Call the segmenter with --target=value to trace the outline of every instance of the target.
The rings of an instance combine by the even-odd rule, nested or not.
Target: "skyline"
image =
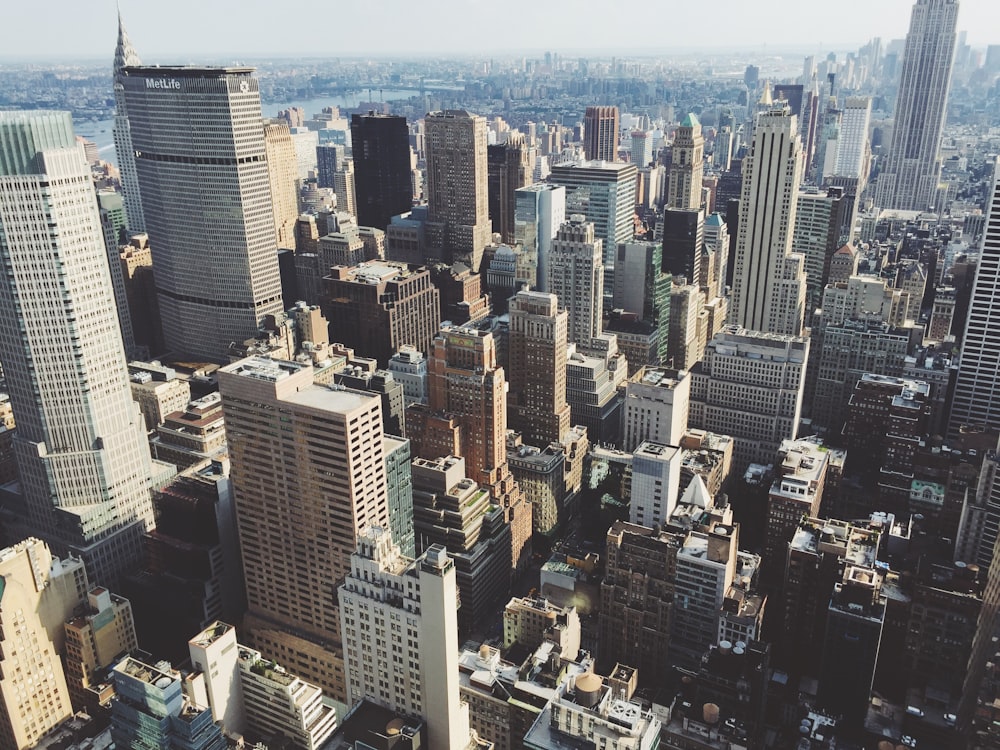
[[[556,6],[536,6],[531,20],[491,12],[480,0],[458,3],[453,0],[428,0],[426,13],[414,16],[402,0],[386,0],[377,37],[364,32],[364,6],[348,6],[337,10],[342,22],[335,28],[302,22],[302,17],[260,0],[219,0],[210,4],[177,0],[168,14],[153,6],[132,1],[119,4],[133,41],[145,59],[162,65],[231,57],[368,57],[433,56],[443,49],[447,55],[508,55],[549,50],[572,55],[628,53],[635,55],[739,52],[816,53],[856,48],[876,36],[887,42],[905,37],[913,0],[884,0],[875,6],[862,0],[843,0],[836,14],[825,17],[821,26],[801,14],[788,13],[788,0],[761,0],[752,4],[720,0],[710,18],[727,20],[710,31],[698,5],[671,8],[660,38],[654,41],[618,34],[612,40],[605,24],[591,24],[593,0],[576,3],[577,13],[568,15]],[[6,62],[48,60],[81,61],[105,58],[114,47],[115,6],[109,2],[96,13],[93,7],[65,0],[55,0],[47,6],[44,49],[37,44],[38,6],[18,5],[5,10],[6,44],[0,59]],[[991,0],[960,0],[958,31],[968,30],[968,43],[977,48],[999,40],[987,36],[995,21]],[[705,29],[704,39],[692,43],[691,27]],[[781,34],[772,31],[777,15],[781,14]],[[485,27],[497,43],[481,39]],[[204,19],[199,25],[190,24],[192,18]]]

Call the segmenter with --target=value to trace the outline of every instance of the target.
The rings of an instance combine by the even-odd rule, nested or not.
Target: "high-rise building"
[[[291,249],[295,249],[295,225],[299,216],[297,190],[297,169],[295,151],[289,127],[284,119],[266,120],[264,125],[265,143],[277,247]]]
[[[997,373],[1000,369],[1000,280],[1000,161],[998,161],[994,173],[992,189],[989,195],[987,217],[963,340],[963,345],[948,431],[949,437],[956,436],[963,425],[984,424],[994,429],[1000,428],[1000,392],[997,387]]]
[[[792,254],[792,237],[802,165],[801,148],[796,119],[785,106],[764,111],[758,116],[750,155],[744,160],[744,166],[731,305],[729,309],[729,321],[751,330],[798,336],[802,330],[805,300],[805,279],[802,255]]]
[[[844,214],[848,207],[841,188],[829,188],[825,193],[801,192],[796,197],[796,208],[792,238],[792,245],[796,253],[801,253],[804,257],[807,291],[806,318],[810,319],[816,307],[820,306],[823,290],[828,282],[831,259],[847,238],[840,235],[845,222]]]
[[[566,219],[566,191],[563,186],[541,183],[517,189],[514,198],[514,230],[513,243],[521,245],[523,252],[535,256],[536,270],[536,281],[532,286],[543,292],[548,291],[548,271],[550,260],[552,242],[561,226]]]
[[[956,39],[956,28],[959,5],[958,0],[916,0],[913,8],[902,61],[900,80],[894,112],[894,124],[885,164],[879,172],[874,202],[879,208],[924,211],[938,207],[938,189],[941,173],[940,144],[946,118]]]
[[[604,277],[604,256],[602,239],[595,236],[595,224],[576,213],[560,227],[551,245],[548,269],[547,289],[558,297],[559,303],[569,312],[568,329],[568,340],[588,349],[592,339],[600,335],[602,330]]]
[[[233,488],[249,605],[246,623],[253,645],[271,658],[278,658],[337,699],[345,697],[335,588],[350,570],[350,558],[359,532],[373,525],[390,528],[380,397],[374,394],[314,384],[312,366],[251,357],[219,369],[219,381],[231,449]]]
[[[508,348],[509,365],[508,426],[521,433],[526,444],[543,446],[560,440],[570,427],[570,407],[566,400],[566,373],[568,313],[559,309],[556,295],[539,292],[521,291],[511,300]]]
[[[125,67],[121,73],[147,230],[150,237],[158,297],[166,347],[172,351],[211,360],[224,360],[229,343],[253,336],[264,316],[283,312],[264,129],[261,118],[259,85],[252,68],[152,67]]]
[[[338,211],[342,211],[352,215],[356,215],[357,206],[356,201],[354,169],[353,160],[347,159],[339,166],[333,177],[333,188],[337,198],[337,205]]]
[[[629,357],[630,364],[637,366],[643,362],[650,362],[657,365],[667,360],[668,334],[670,318],[671,278],[662,271],[662,248],[660,243],[649,241],[632,241],[618,245],[613,286],[612,309],[624,311],[656,339],[653,356],[636,362]]]
[[[431,281],[431,276],[426,268],[411,269],[407,264],[388,261],[370,261],[353,267],[339,266],[332,268],[324,281],[327,302],[324,313],[331,322],[331,336],[337,341],[377,361],[383,368],[402,345],[410,345],[427,354],[440,325],[440,293]]]
[[[641,170],[649,166],[653,160],[653,135],[650,131],[642,130],[634,130],[631,135],[631,162]]]
[[[478,272],[483,250],[491,241],[487,180],[487,142],[485,118],[462,110],[447,110],[428,114],[425,119],[428,205],[427,246],[447,262],[467,258],[473,271]]]
[[[617,161],[617,156],[619,141],[619,109],[614,106],[591,106],[586,108],[584,119],[584,147],[587,160],[592,160],[612,162]]]
[[[380,114],[370,111],[366,114],[354,114],[351,118],[352,149],[355,171],[355,188],[359,225],[385,230],[394,215],[405,213],[412,207],[412,192],[409,140],[409,133],[405,117]]]
[[[403,556],[386,530],[373,526],[360,537],[356,552],[352,556],[352,570],[339,590],[349,704],[356,704],[367,698],[400,713],[424,718],[427,728],[428,746],[445,750],[467,750],[471,745],[469,708],[459,695],[457,596],[455,564],[443,545],[431,545],[417,561]]]
[[[707,346],[704,359],[691,370],[691,391],[689,427],[733,436],[735,442],[733,462],[735,475],[740,476],[751,462],[763,464],[770,463],[783,440],[796,438],[800,420],[809,344],[807,338],[761,333],[727,325]]]
[[[669,519],[678,501],[682,451],[679,447],[646,440],[639,444],[632,453],[631,495],[629,507],[629,519],[631,523],[642,526],[659,527]]]
[[[623,423],[623,445],[625,450],[634,450],[644,441],[652,441],[663,445],[678,446],[687,428],[690,407],[691,379],[688,372],[655,367],[645,369],[630,380],[625,389],[625,399]]]
[[[567,210],[569,214],[582,213],[594,224],[596,237],[603,241],[604,263],[608,271],[614,268],[615,253],[619,243],[630,241],[634,235],[634,214],[637,197],[638,168],[633,164],[590,161],[553,166],[549,180],[551,184],[565,186]],[[610,286],[612,278],[609,272],[604,281]],[[606,296],[611,297],[610,287],[605,290]]]
[[[681,123],[676,132],[671,151],[671,161],[668,176],[668,208],[688,210],[699,210],[702,206],[702,178],[704,166],[704,138],[701,131],[701,124],[695,115],[689,113]]]
[[[0,551],[0,582],[3,605],[0,609],[0,641],[3,669],[0,679],[0,744],[15,750],[35,747],[39,738],[73,713],[60,655],[64,641],[63,624],[86,596],[87,578],[82,560],[71,558],[61,561],[54,557],[45,543],[38,539],[30,538]]]
[[[7,271],[0,288],[0,351],[17,426],[14,447],[19,470],[25,524],[61,553],[68,551],[83,558],[94,581],[113,587],[119,573],[135,565],[141,556],[141,533],[154,525],[150,491],[152,469],[142,416],[132,399],[126,360],[89,166],[74,137],[69,113],[39,111],[0,113],[0,256]]]
[[[129,119],[126,109],[122,71],[125,67],[141,65],[141,59],[131,43],[125,29],[120,12],[118,18],[118,35],[113,68],[113,84],[115,104],[115,116],[113,134],[117,161],[121,177],[128,228],[133,232],[145,232],[143,209],[136,168],[135,154],[132,142]]]
[[[516,198],[516,191],[532,183],[532,165],[530,161],[530,151],[526,145],[523,135],[511,132],[505,143],[488,146],[487,155],[489,214],[493,233],[500,233],[504,243],[513,242],[515,222]]]

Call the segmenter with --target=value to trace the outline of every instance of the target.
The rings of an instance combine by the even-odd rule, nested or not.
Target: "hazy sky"
[[[168,3],[120,0],[127,29],[144,62],[167,64],[215,58],[306,55],[387,56],[415,53],[439,55],[550,50],[594,53],[635,49],[670,52],[736,48],[751,51],[806,49],[818,52],[851,49],[878,35],[887,40],[905,36],[913,0],[834,0],[828,3],[797,0],[685,0],[622,2],[603,0],[547,0],[507,3],[490,0],[336,0],[329,2],[283,2],[279,0],[172,0]],[[35,59],[112,58],[115,39],[115,6],[113,0],[0,0],[1,58],[30,57]],[[967,31],[970,44],[980,46],[1000,41],[1000,2],[996,0],[961,0],[958,28]]]

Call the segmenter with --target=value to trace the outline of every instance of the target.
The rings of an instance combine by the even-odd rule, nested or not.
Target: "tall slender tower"
[[[689,113],[680,124],[674,139],[671,152],[671,164],[669,172],[668,208],[691,210],[700,210],[702,203],[702,187],[704,140],[702,135],[700,122],[695,115]]]
[[[126,66],[137,66],[142,64],[139,56],[128,38],[120,12],[118,18],[118,36],[113,70],[114,95],[116,110],[113,131],[114,142],[121,179],[128,227],[133,232],[146,232],[141,196],[138,183],[135,158],[122,81],[123,76],[122,71]]]
[[[0,112],[0,258],[4,271],[0,286],[0,353],[18,429],[13,442],[27,515],[26,524],[60,553],[68,551],[83,558],[94,581],[114,587],[121,572],[135,567],[141,556],[142,533],[153,526],[150,458],[143,419],[131,395],[129,377],[91,174],[82,147],[76,144],[69,112]]]
[[[948,433],[948,437],[957,437],[961,426],[968,424],[984,424],[993,429],[1000,429],[1000,381],[996,378],[1000,367],[1000,160],[994,167],[993,187],[990,196],[984,234],[968,314]]]
[[[408,211],[412,205],[413,191],[411,181],[409,134],[405,117],[380,114],[370,111],[366,114],[353,114],[351,120],[358,225],[385,230],[393,216]]]
[[[487,155],[489,211],[493,232],[500,233],[505,244],[513,242],[515,227],[515,191],[532,183],[532,166],[529,158],[530,154],[523,135],[511,132],[505,144],[489,145]]]
[[[282,313],[281,287],[258,81],[252,68],[124,67],[120,73],[147,229],[150,239],[157,292],[166,347],[173,352],[211,360],[224,360],[230,343],[254,336],[264,315]]]
[[[761,113],[757,119],[750,154],[744,161],[739,224],[729,321],[750,330],[798,336],[802,331],[805,300],[805,279],[802,255],[791,253],[796,211],[796,199],[801,179],[802,157],[796,119],[787,106],[780,106]]]
[[[508,346],[510,366],[509,395],[509,426],[522,433],[525,443],[543,446],[559,441],[570,427],[570,407],[566,400],[566,376],[568,313],[558,309],[557,295],[530,291],[519,291],[510,302],[510,329]]]
[[[614,106],[593,106],[586,109],[584,120],[584,146],[587,160],[593,160],[613,162],[617,160],[617,156],[619,141],[619,109]]]
[[[941,171],[940,144],[946,117],[956,38],[956,27],[959,5],[958,0],[919,0],[914,4],[903,55],[901,76],[895,108],[892,138],[885,164],[878,177],[875,204],[884,209],[927,210],[935,207]]]
[[[488,208],[486,119],[463,110],[447,110],[428,114],[425,119],[429,222],[427,245],[442,253],[442,260],[449,261],[463,257],[469,259],[472,270],[478,273],[483,250],[492,239]]]
[[[594,224],[581,215],[575,213],[560,228],[551,245],[547,290],[558,296],[559,303],[569,311],[568,340],[586,348],[590,346],[591,340],[602,333],[604,275],[602,239],[595,237]]]

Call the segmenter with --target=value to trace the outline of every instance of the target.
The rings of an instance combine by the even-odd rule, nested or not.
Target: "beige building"
[[[490,243],[492,233],[488,204],[487,131],[485,118],[462,110],[447,110],[428,114],[424,120],[426,140],[427,190],[429,214],[427,226],[427,246],[441,253],[441,259],[448,262],[467,258],[471,270],[478,273],[484,248]]]
[[[580,619],[575,607],[562,607],[554,605],[545,598],[538,596],[522,598],[514,597],[507,604],[503,613],[503,641],[505,650],[510,648],[516,643],[533,649],[545,642],[553,643],[564,660],[575,661],[579,654],[581,638],[581,628]]]
[[[74,617],[65,623],[65,662],[68,687],[74,707],[95,715],[100,704],[106,701],[105,691],[107,687],[98,671],[110,668],[120,656],[138,647],[130,602],[102,587],[95,587],[87,593],[87,603],[79,608]]]
[[[253,645],[342,701],[345,696],[336,587],[348,572],[357,534],[371,525],[389,526],[380,396],[336,386],[314,385],[311,365],[251,357],[220,369],[218,375],[228,433],[230,437],[231,475],[247,588],[248,614],[245,623]]]
[[[704,157],[704,139],[700,122],[694,114],[688,113],[676,131],[671,152],[672,160],[668,177],[668,196],[667,207],[686,210],[699,210],[702,206],[702,181]]]
[[[177,411],[168,414],[157,428],[151,442],[154,458],[174,465],[181,471],[208,460],[220,458],[227,450],[227,440],[221,398],[216,391],[186,404]]]
[[[0,746],[14,750],[32,748],[45,733],[73,714],[66,680],[60,658],[64,643],[63,625],[86,595],[87,579],[83,561],[72,558],[62,561],[53,557],[45,542],[31,538],[0,551],[0,700],[3,704],[0,714]]]
[[[178,378],[174,369],[157,363],[131,362],[129,366],[130,386],[133,400],[138,404],[145,420],[147,430],[151,431],[164,422],[167,416],[173,412],[184,409],[191,397],[190,384],[185,380]]]
[[[265,146],[277,244],[278,248],[295,249],[294,227],[299,215],[297,195],[297,164],[295,148],[289,126],[284,119],[266,120],[264,126]]]

